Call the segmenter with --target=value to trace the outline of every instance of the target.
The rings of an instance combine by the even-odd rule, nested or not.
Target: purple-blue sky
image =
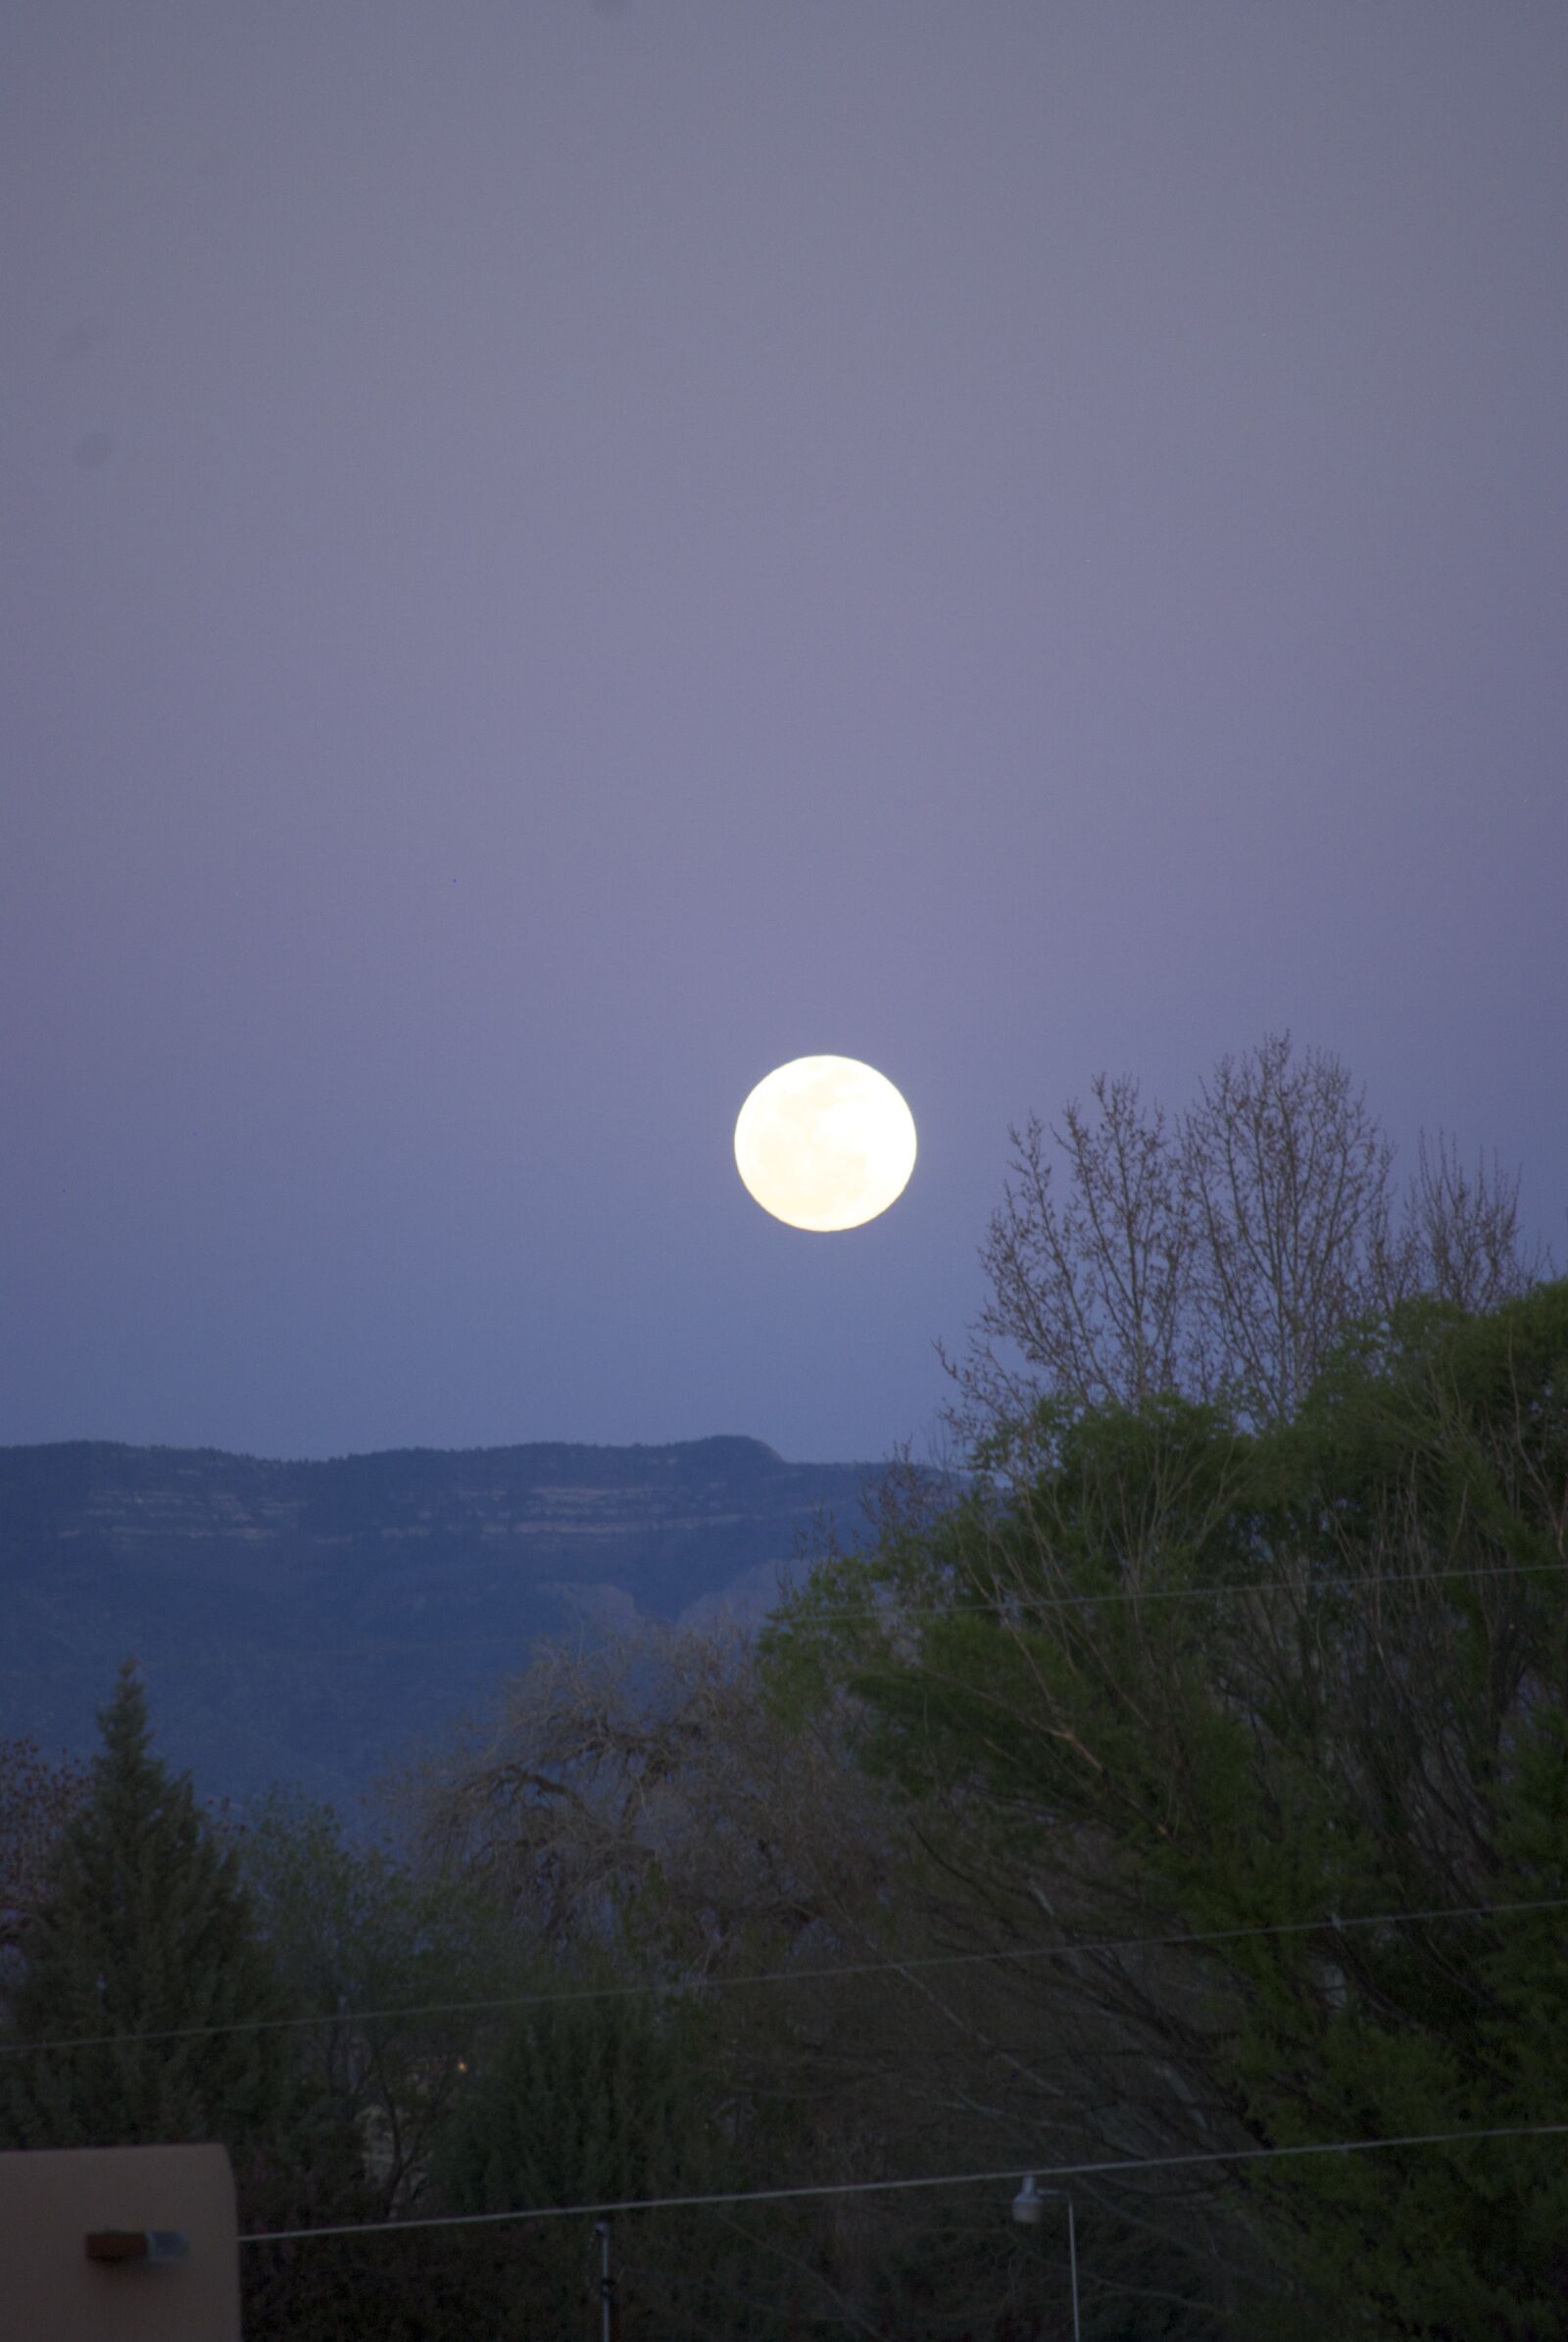
[[[1407,1157],[1422,1124],[1523,1167],[1526,1216],[1562,1252],[1568,1183],[1568,14],[1557,0],[1313,0],[1312,6],[1047,0],[13,0],[0,87],[5,709],[0,1441],[101,1437],[307,1456],[392,1445],[757,1435],[794,1457],[873,1457],[927,1433],[945,1389],[931,1343],[960,1339],[982,1296],[976,1255],[1017,1121],[1125,1070],[1176,1107],[1218,1056],[1281,1028],[1348,1059]],[[763,1072],[808,1051],[868,1058],[908,1097],[922,1150],[906,1197],[861,1231],[810,1238],[764,1217],[734,1173],[733,1117]]]

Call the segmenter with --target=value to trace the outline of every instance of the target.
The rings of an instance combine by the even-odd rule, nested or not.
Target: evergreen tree
[[[49,1887],[27,1935],[24,1977],[11,1999],[8,2054],[0,2062],[0,2128],[10,2146],[48,2147],[221,2140],[233,2146],[261,2138],[281,2109],[289,2065],[286,2036],[265,2023],[282,2013],[270,1962],[257,1938],[234,1849],[221,1847],[197,1808],[188,1776],[173,1777],[150,1751],[146,1697],[133,1661],[125,1662],[112,1702],[98,1716],[104,1746],[92,1765],[88,1794],[62,1833]],[[28,2053],[24,2045],[74,2038],[95,2045]],[[259,2025],[263,2029],[204,2031],[199,2028]]]

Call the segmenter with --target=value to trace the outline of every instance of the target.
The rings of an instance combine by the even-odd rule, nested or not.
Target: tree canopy
[[[903,1790],[956,1933],[1034,1945],[1133,1937],[1164,1943],[1059,1965],[1035,1996],[1045,2049],[1033,2086],[1042,2138],[1125,2154],[1281,2147],[1547,2122],[1568,2107],[1562,1978],[1568,1911],[1516,1908],[1568,1897],[1568,1284],[1549,1284],[1479,1316],[1429,1298],[1344,1331],[1291,1419],[1246,1431],[1223,1409],[1168,1394],[1086,1407],[1047,1398],[1034,1411],[1030,1480],[983,1487],[939,1524],[819,1577],[766,1640],[774,1697],[799,1707],[839,1684],[858,1702],[860,1761]],[[1559,2141],[1518,2138],[1415,2152],[1239,2163],[1200,2190],[1236,2268],[1249,2260],[1289,2283],[1271,2330],[1335,2315],[1348,2331],[1391,2336],[1559,2333],[1568,2318],[1568,2195]],[[1079,2088],[1064,2126],[1061,2059],[1075,2059]]]

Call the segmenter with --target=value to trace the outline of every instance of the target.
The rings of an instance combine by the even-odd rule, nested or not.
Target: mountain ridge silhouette
[[[78,1440],[0,1447],[0,1592],[6,1624],[0,1666],[0,1737],[33,1737],[47,1753],[90,1754],[120,1661],[134,1654],[145,1674],[159,1750],[206,1794],[245,1801],[276,1781],[345,1809],[412,1745],[431,1742],[496,1691],[540,1636],[733,1608],[756,1617],[831,1525],[839,1543],[853,1547],[868,1535],[862,1499],[883,1466],[788,1462],[759,1439],[720,1435],[693,1441],[616,1446],[554,1441],[482,1448],[400,1448],[323,1459],[266,1459],[222,1450]]]

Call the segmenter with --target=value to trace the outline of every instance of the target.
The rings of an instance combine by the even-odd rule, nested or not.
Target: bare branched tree
[[[1482,1154],[1472,1175],[1465,1173],[1455,1145],[1441,1133],[1434,1144],[1420,1136],[1417,1172],[1406,1203],[1406,1241],[1415,1265],[1411,1282],[1469,1310],[1488,1310],[1519,1295],[1553,1273],[1548,1248],[1540,1244],[1527,1255],[1523,1249],[1518,1217],[1519,1178],[1503,1173],[1494,1154],[1490,1165]]]
[[[1293,1414],[1338,1331],[1349,1320],[1388,1302],[1393,1151],[1339,1060],[1313,1051],[1294,1066],[1289,1037],[1268,1037],[1249,1057],[1223,1059],[1181,1128],[1182,1176],[1195,1230],[1191,1300],[1217,1392],[1258,1423],[1278,1422]]]
[[[1093,1111],[1069,1103],[1057,1128],[1033,1118],[1010,1134],[1014,1160],[980,1253],[989,1291],[962,1357],[943,1356],[956,1391],[947,1422],[966,1444],[1027,1420],[1042,1395],[1084,1403],[1135,1403],[1162,1391],[1226,1405],[1258,1428],[1291,1416],[1345,1324],[1421,1291],[1475,1311],[1521,1293],[1552,1269],[1544,1247],[1527,1256],[1519,1230],[1518,1181],[1484,1159],[1468,1173],[1448,1140],[1421,1141],[1415,1176],[1401,1196],[1393,1178],[1394,1150],[1342,1062],[1324,1051],[1295,1056],[1289,1035],[1267,1037],[1243,1058],[1225,1057],[1183,1117],[1145,1107],[1136,1081],[1102,1075],[1093,1084]]]
[[[849,1908],[875,1896],[887,1863],[872,1786],[849,1770],[825,1726],[786,1734],[762,1708],[753,1675],[750,1645],[735,1632],[644,1627],[588,1648],[540,1643],[489,1718],[472,1727],[454,1754],[426,1772],[412,1790],[426,1855],[439,1865],[478,1869],[531,1931],[563,1946],[591,1932],[606,1940],[630,1910],[654,1897],[671,1948],[695,1975],[720,1967],[735,1942],[764,1934],[786,1943],[840,1927]]]
[[[1145,1114],[1137,1082],[1101,1076],[1092,1087],[1099,1116],[1091,1118],[1073,1101],[1065,1110],[1062,1130],[1047,1130],[1037,1117],[1009,1133],[1015,1156],[1002,1205],[993,1216],[981,1256],[991,1290],[965,1361],[950,1365],[967,1403],[954,1418],[962,1433],[1023,1413],[1040,1387],[1069,1391],[1089,1399],[1137,1398],[1189,1380],[1200,1363],[1186,1353],[1193,1231],[1178,1148],[1160,1108]],[[1067,1197],[1058,1205],[1052,1192],[1055,1166],[1048,1155],[1048,1138],[1059,1147],[1067,1168]],[[1007,1351],[1018,1353],[1022,1367],[1007,1363]]]

